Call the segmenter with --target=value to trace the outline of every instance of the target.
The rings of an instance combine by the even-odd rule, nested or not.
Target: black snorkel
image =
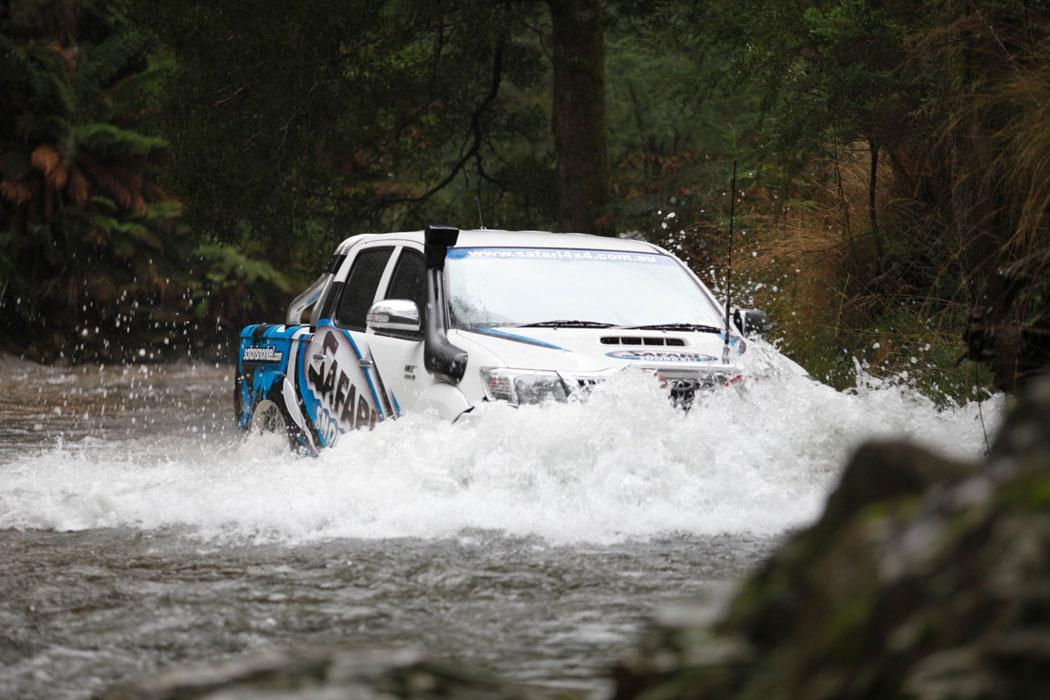
[[[424,337],[424,364],[427,371],[440,376],[452,384],[458,384],[464,374],[467,362],[467,353],[450,342],[447,336],[448,316],[443,277],[443,272],[448,249],[457,243],[459,231],[456,227],[429,225],[425,228],[424,247],[426,274],[426,305]]]

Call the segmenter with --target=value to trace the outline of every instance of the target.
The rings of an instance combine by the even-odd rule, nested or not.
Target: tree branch
[[[445,178],[421,195],[414,197],[404,197],[385,199],[381,199],[379,203],[383,206],[404,203],[420,203],[428,199],[451,183],[463,168],[480,150],[483,140],[481,121],[484,114],[497,98],[502,79],[503,65],[503,54],[505,43],[505,36],[497,44],[494,54],[492,74],[489,90],[472,114],[470,129],[471,139],[470,146],[466,149]]]

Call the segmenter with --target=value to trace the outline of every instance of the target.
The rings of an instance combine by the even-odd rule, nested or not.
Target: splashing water
[[[543,539],[552,544],[645,540],[666,535],[777,534],[815,518],[844,461],[860,442],[873,437],[905,436],[957,457],[973,457],[985,448],[976,404],[938,411],[931,401],[904,387],[867,384],[845,394],[791,373],[767,372],[763,379],[701,396],[688,414],[672,407],[650,376],[625,372],[595,392],[588,402],[514,408],[500,404],[483,405],[466,420],[451,424],[423,414],[344,436],[338,446],[315,459],[291,456],[277,436],[252,436],[244,441],[228,430],[206,436],[153,429],[121,439],[90,437],[26,451],[0,467],[0,528],[76,530],[115,527],[142,529],[177,528],[202,538],[297,543],[333,538],[452,537],[474,528]],[[990,428],[999,422],[1003,402],[999,397],[984,403],[983,416]]]
[[[599,388],[587,403],[522,407],[490,403],[454,425],[423,414],[344,436],[338,447],[314,459],[292,455],[278,436],[243,436],[232,426],[231,373],[227,367],[178,365],[63,369],[0,361],[0,615],[11,643],[0,667],[0,697],[84,698],[148,670],[265,647],[334,642],[422,647],[439,658],[464,661],[522,681],[602,694],[608,667],[629,647],[642,620],[654,607],[698,595],[709,601],[769,553],[784,531],[813,519],[847,455],[865,438],[902,434],[957,456],[976,456],[984,446],[977,406],[941,410],[912,390],[863,377],[854,393],[841,393],[765,362],[776,354],[754,353],[758,380],[700,396],[689,414],[674,409],[651,376],[625,373]],[[997,397],[982,407],[990,431],[998,423],[1003,401]]]

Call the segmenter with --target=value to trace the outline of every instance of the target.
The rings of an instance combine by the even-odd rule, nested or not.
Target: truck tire
[[[249,434],[264,433],[275,433],[283,435],[287,438],[289,450],[293,450],[298,446],[293,437],[294,429],[290,426],[284,414],[276,403],[267,399],[263,399],[254,406],[248,429]]]

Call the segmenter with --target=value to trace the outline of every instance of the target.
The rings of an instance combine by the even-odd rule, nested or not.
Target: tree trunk
[[[606,209],[610,198],[609,169],[605,120],[604,44],[600,0],[549,0],[553,31],[553,131],[557,161],[560,224],[563,230],[607,235],[612,233]]]
[[[1021,316],[1016,304],[1018,287],[999,271],[1008,258],[1007,244],[1010,230],[1004,226],[993,179],[988,171],[996,161],[990,135],[995,127],[985,123],[986,117],[969,109],[965,90],[977,82],[980,56],[990,55],[979,43],[988,39],[964,29],[953,43],[951,68],[960,87],[955,98],[960,103],[954,110],[954,123],[950,136],[951,200],[953,219],[962,250],[963,277],[966,282],[972,318],[964,337],[969,347],[969,358],[985,363],[994,373],[998,387],[1008,392],[1016,390],[1022,349]]]
[[[868,190],[868,200],[869,228],[874,240],[876,255],[875,265],[877,275],[882,275],[884,259],[882,241],[878,225],[876,201],[877,190],[879,146],[875,140],[869,138],[870,162],[870,172]]]
[[[845,196],[837,144],[833,144],[833,151],[835,167],[835,173],[837,189],[842,216],[842,232],[844,237],[848,243],[854,269],[861,269],[861,263],[852,231],[851,219],[849,205]]]

